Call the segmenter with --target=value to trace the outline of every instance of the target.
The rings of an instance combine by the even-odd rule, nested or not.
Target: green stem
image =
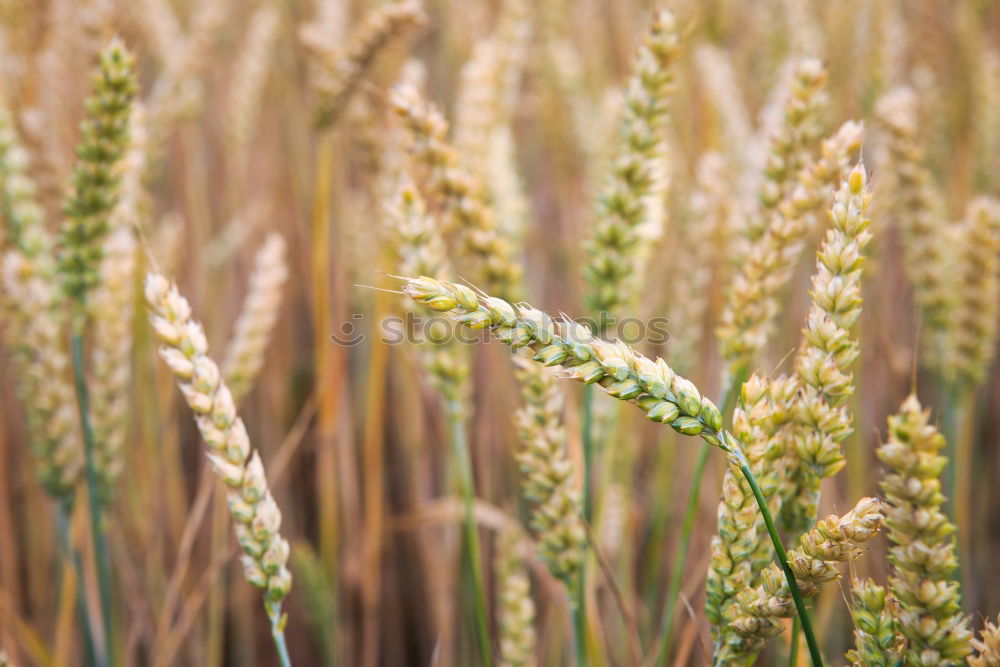
[[[709,454],[710,446],[707,442],[702,441],[696,462],[690,491],[686,507],[682,529],[673,563],[660,633],[661,638],[658,664],[662,667],[667,665],[672,647],[672,627],[694,524],[696,516],[702,481]],[[724,420],[728,419],[728,415],[735,404],[735,399],[745,379],[745,373],[736,373],[732,379],[724,383],[723,395],[719,398]]]
[[[69,517],[72,509],[67,501],[59,504],[57,512],[57,532],[59,544],[67,563],[71,564],[76,574],[77,584],[75,593],[76,599],[77,613],[84,628],[83,636],[85,651],[85,665],[92,666],[98,664],[93,634],[93,629],[83,595],[83,569],[79,558],[73,551],[69,537]]]
[[[793,618],[792,633],[790,637],[790,646],[788,663],[789,667],[796,667],[798,662],[799,639],[800,629],[800,622],[798,616]]]
[[[78,304],[77,311],[74,316],[71,343],[74,378],[84,443],[88,503],[90,516],[90,524],[94,546],[101,612],[105,641],[105,647],[103,665],[114,664],[111,625],[110,577],[108,547],[102,524],[96,477],[96,466],[94,456],[95,438],[90,418],[89,396],[86,383],[84,360],[83,330],[85,323],[83,304]]]
[[[587,641],[587,631],[586,616],[584,610],[585,593],[583,570],[582,566],[578,576],[578,588],[575,600],[571,600],[573,624],[573,635],[576,667],[584,667],[588,666]]]
[[[741,472],[747,481],[754,495],[768,531],[780,565],[785,575],[788,586],[794,602],[814,667],[822,667],[822,657],[812,627],[805,603],[797,584],[795,576],[788,563],[787,555],[768,507],[766,499],[750,467],[749,462],[741,448],[737,447],[728,451],[736,458]]]
[[[466,570],[471,574],[475,599],[475,618],[479,643],[481,664],[488,667],[492,664],[492,654],[488,623],[485,591],[481,566],[480,546],[474,512],[474,480],[468,445],[461,401],[452,399],[448,403],[447,410],[451,429],[454,454],[458,467],[460,489],[464,503],[463,533],[465,546],[464,553]]]
[[[271,624],[271,630],[272,636],[278,655],[281,667],[292,667],[291,661],[286,642],[284,632],[286,617],[282,614],[280,602],[273,604],[265,601],[265,608]]]

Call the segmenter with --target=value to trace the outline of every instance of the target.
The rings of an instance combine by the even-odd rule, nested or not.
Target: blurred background
[[[478,665],[472,604],[459,570],[461,508],[443,404],[410,345],[379,342],[380,322],[407,311],[399,289],[399,243],[386,190],[406,142],[387,100],[393,85],[417,62],[425,74],[424,91],[453,124],[493,102],[470,95],[463,69],[500,27],[518,21],[506,165],[482,178],[513,193],[500,225],[514,225],[529,301],[546,312],[584,316],[583,246],[603,175],[616,146],[623,87],[654,6],[642,0],[425,0],[421,19],[391,35],[362,67],[350,50],[366,20],[392,3],[369,0],[4,0],[0,2],[0,94],[29,162],[47,224],[57,227],[96,56],[114,34],[134,52],[148,124],[146,192],[140,213],[142,258],[176,280],[220,358],[247,292],[255,254],[270,231],[285,238],[289,273],[261,373],[239,409],[262,455],[291,545],[292,591],[286,603],[288,644],[298,665]],[[923,328],[904,272],[897,218],[880,189],[895,173],[874,108],[879,97],[901,83],[916,91],[917,133],[943,229],[978,195],[1000,193],[1000,3],[983,0],[758,0],[672,0],[683,43],[666,135],[668,188],[663,195],[663,234],[649,242],[651,260],[635,316],[668,318],[669,341],[637,348],[665,358],[710,396],[719,396],[724,368],[715,334],[732,269],[713,251],[711,275],[691,292],[691,269],[707,257],[697,244],[726,245],[699,231],[699,167],[710,152],[721,159],[718,197],[730,198],[735,218],[752,206],[794,61],[814,55],[826,66],[829,103],[822,113],[823,137],[850,118],[865,121],[864,158],[874,190],[871,255],[866,268],[853,435],[846,441],[847,468],[824,484],[822,513],[848,510],[859,496],[878,493],[877,445],[885,440],[886,419],[914,387],[938,420],[948,391],[918,359]],[[276,665],[258,593],[242,577],[221,484],[211,474],[190,412],[159,359],[137,291],[123,470],[107,520],[115,594],[114,619],[120,664]],[[605,563],[590,574],[595,664],[633,664],[632,631],[654,657],[699,442],[652,423],[627,406],[618,412],[595,487],[593,537]],[[0,357],[0,644],[13,664],[82,664],[79,625],[54,527],[57,508],[38,482],[11,360]],[[468,426],[487,599],[492,610],[499,587],[492,567],[498,527],[529,516],[513,456],[519,394],[505,347],[494,342],[474,347]],[[976,627],[1000,609],[1000,581],[993,575],[1000,552],[1000,375],[992,367],[972,394],[973,500],[962,565],[964,604]],[[671,664],[709,663],[704,583],[725,461],[713,453],[704,472],[672,635]],[[527,549],[540,665],[571,664],[570,618],[563,588]],[[786,370],[802,329],[820,225],[802,255],[760,367],[765,373]],[[815,623],[832,665],[849,649],[852,629],[843,586],[830,584],[816,604]],[[564,416],[570,460],[580,466],[580,387],[568,382]],[[854,568],[885,580],[885,538]],[[359,74],[336,104],[324,97],[324,75],[342,81]],[[82,508],[70,520],[70,538],[83,547],[89,540]]]

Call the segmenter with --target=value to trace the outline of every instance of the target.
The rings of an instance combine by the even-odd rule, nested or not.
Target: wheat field
[[[1000,380],[995,362],[1000,314],[1000,4],[992,0],[541,0],[0,0],[0,667],[175,665],[499,666],[836,665],[1000,665]]]

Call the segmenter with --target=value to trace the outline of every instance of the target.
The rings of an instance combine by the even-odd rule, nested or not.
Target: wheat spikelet
[[[969,657],[969,664],[973,667],[1000,667],[1000,618],[997,624],[987,621],[978,639],[972,639],[971,643],[977,654]]]
[[[274,627],[283,624],[280,607],[291,586],[291,575],[286,566],[289,554],[289,543],[280,535],[281,513],[268,487],[259,451],[253,450],[243,421],[237,414],[233,397],[214,362],[207,355],[207,343],[201,325],[192,319],[190,305],[162,275],[148,274],[145,285],[145,296],[155,336],[161,341],[160,355],[177,379],[186,401],[194,413],[197,425],[208,450],[207,455],[216,473],[229,488],[228,504],[238,540],[243,552],[241,559],[247,581],[264,591],[265,607]]]
[[[954,287],[954,307],[946,325],[945,335],[944,376],[961,388],[975,387],[982,383],[992,363],[997,333],[997,319],[1000,308],[1000,201],[986,197],[979,197],[970,203],[965,218],[957,231],[958,240],[955,244],[957,283]]]
[[[863,165],[859,164],[852,171],[836,193],[830,216],[833,224],[817,253],[817,266],[811,292],[812,301],[803,332],[803,344],[796,358],[796,372],[802,389],[797,409],[798,430],[795,434],[791,455],[796,462],[787,479],[789,483],[782,492],[786,499],[782,509],[782,521],[787,528],[797,534],[808,528],[817,515],[820,481],[835,474],[847,463],[838,444],[852,431],[851,415],[845,404],[854,391],[853,377],[849,369],[859,354],[859,342],[851,337],[850,330],[861,314],[861,280],[865,248],[871,238],[867,210],[871,200]]]
[[[945,444],[944,439],[929,422],[929,411],[923,411],[915,394],[905,400],[898,413],[889,419],[889,439],[877,451],[878,456],[891,470],[883,475],[881,484],[888,506],[888,536],[893,545],[889,551],[889,559],[893,566],[890,582],[892,593],[899,601],[898,629],[908,640],[905,653],[908,665],[958,665],[970,654],[970,619],[961,612],[959,583],[952,578],[958,565],[954,550],[954,526],[941,510],[944,500],[939,477],[948,461],[940,453]]]
[[[621,123],[619,152],[614,161],[599,199],[596,217],[585,244],[588,257],[584,272],[588,284],[587,303],[593,312],[617,315],[634,301],[644,270],[643,262],[636,256],[644,253],[641,247],[650,233],[643,228],[649,223],[647,208],[649,197],[661,194],[656,187],[659,152],[663,150],[662,133],[669,116],[666,100],[673,87],[674,79],[673,68],[680,55],[680,38],[674,15],[662,9],[655,14],[645,40],[635,56],[632,74],[625,95],[625,115]]]
[[[430,200],[444,207],[451,226],[461,231],[459,238],[461,253],[472,264],[475,271],[473,278],[483,284],[485,288],[508,298],[516,298],[520,289],[520,266],[515,262],[512,247],[498,232],[494,212],[487,200],[486,191],[477,176],[465,170],[461,164],[457,153],[447,140],[447,123],[441,114],[423,99],[411,84],[396,87],[391,96],[391,104],[409,133],[409,149],[413,164],[421,173]]]
[[[876,115],[884,132],[889,163],[892,167],[894,194],[887,203],[888,210],[901,229],[904,242],[905,269],[914,289],[916,299],[923,313],[925,322],[933,332],[945,328],[950,311],[952,294],[943,278],[943,267],[949,266],[948,247],[940,242],[943,214],[943,205],[934,189],[932,177],[924,165],[924,153],[918,137],[917,97],[911,88],[898,87],[885,94],[877,103]]]
[[[586,533],[580,516],[581,500],[573,481],[574,467],[565,450],[565,434],[560,417],[564,397],[551,373],[524,358],[515,357],[516,373],[524,403],[515,416],[520,443],[515,455],[523,479],[522,483],[525,496],[535,504],[531,524],[537,535],[539,554],[552,573],[567,586],[572,601],[579,581],[578,573],[586,555]]]
[[[520,531],[510,527],[506,527],[499,532],[495,568],[498,583],[499,665],[506,667],[533,667],[536,663],[534,654],[536,639],[534,628],[535,610],[530,591],[530,582],[520,554]]]
[[[885,520],[879,499],[863,497],[851,511],[841,517],[833,515],[824,519],[800,539],[798,548],[788,551],[788,562],[803,597],[809,598],[817,595],[823,583],[834,581],[841,576],[837,565],[857,558],[863,551],[862,545],[876,535],[881,529]],[[729,645],[734,663],[738,657],[744,664],[752,664],[755,654],[763,648],[768,639],[781,633],[783,627],[779,619],[795,615],[795,607],[784,576],[778,566],[772,563],[762,574],[760,586],[739,592],[736,604],[730,607],[729,626],[743,639],[742,643]]]
[[[249,393],[264,362],[264,354],[274,326],[280,312],[282,289],[288,274],[285,258],[286,246],[284,239],[278,233],[270,233],[256,255],[246,297],[235,325],[233,335],[226,347],[222,369],[233,398],[238,402]]]
[[[411,30],[423,24],[426,18],[419,0],[406,0],[398,3],[387,3],[367,15],[362,22],[349,36],[346,45],[339,49],[328,46],[326,39],[308,26],[301,31],[301,38],[314,52],[314,85],[316,93],[314,121],[317,128],[322,129],[332,126],[344,111],[351,96],[377,56],[390,44]]]
[[[66,202],[66,222],[60,230],[59,267],[65,291],[75,300],[84,301],[87,293],[98,283],[103,239],[109,231],[111,214],[119,197],[121,160],[129,142],[130,107],[136,89],[133,58],[116,38],[102,52],[99,72],[94,79],[95,90],[86,103],[87,117],[81,128],[82,138],[77,154],[79,159],[73,173],[71,193]]]
[[[457,322],[474,330],[488,330],[493,337],[514,349],[528,350],[533,360],[545,366],[559,367],[562,375],[585,384],[597,384],[611,397],[634,403],[653,421],[669,424],[678,432],[688,435],[699,435],[711,444],[730,449],[737,445],[731,435],[722,430],[722,417],[717,407],[699,392],[692,382],[675,373],[663,359],[650,359],[621,342],[610,342],[593,336],[585,326],[568,319],[557,321],[526,304],[515,306],[499,298],[479,294],[467,287],[422,276],[406,279],[402,291],[415,301],[439,312],[449,313]]]
[[[250,139],[259,113],[262,97],[267,80],[271,48],[277,36],[280,18],[276,8],[264,3],[252,15],[242,49],[234,66],[227,102],[228,138],[231,146],[236,149],[244,147]]]
[[[859,667],[868,666],[887,667],[901,663],[902,657],[898,646],[900,638],[895,629],[895,619],[898,614],[898,603],[891,595],[887,595],[884,587],[877,585],[871,578],[863,581],[856,580],[852,581],[852,597],[851,612],[854,625],[854,648],[845,655],[852,665]]]

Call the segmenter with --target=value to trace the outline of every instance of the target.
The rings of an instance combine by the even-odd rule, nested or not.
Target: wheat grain
[[[508,525],[499,532],[495,568],[498,584],[499,664],[503,667],[531,667],[536,664],[535,653],[536,636],[534,631],[535,607],[531,597],[530,581],[524,568],[520,552],[521,533]]]
[[[326,37],[307,25],[300,32],[300,37],[314,53],[313,64],[316,99],[314,107],[314,122],[318,129],[325,129],[333,125],[346,108],[352,94],[376,58],[388,45],[408,32],[424,23],[425,17],[420,1],[407,0],[396,3],[387,3],[367,15],[362,22],[348,37],[346,45],[339,49],[328,46]]]
[[[856,580],[852,581],[852,597],[851,612],[854,625],[854,648],[845,655],[852,665],[859,667],[870,665],[874,667],[887,667],[891,665],[901,664],[902,658],[899,645],[901,637],[897,634],[895,627],[898,613],[898,602],[880,586],[870,579],[862,581]]]
[[[961,612],[959,583],[952,578],[958,564],[954,551],[954,526],[940,509],[944,501],[939,477],[947,462],[940,452],[945,444],[944,439],[929,421],[929,411],[923,411],[916,395],[911,395],[905,400],[897,414],[889,419],[889,439],[877,451],[878,456],[891,470],[884,475],[881,485],[888,505],[888,535],[893,545],[889,551],[889,559],[893,566],[890,583],[893,594],[899,601],[898,629],[909,640],[905,652],[907,663],[915,665],[958,665],[970,654],[970,619]]]
[[[157,274],[148,274],[144,290],[153,330],[161,342],[160,355],[177,379],[182,393],[195,416],[195,420],[207,448],[207,456],[215,472],[229,488],[228,503],[237,537],[243,553],[241,559],[247,581],[264,591],[265,606],[273,625],[283,625],[280,608],[291,587],[291,575],[286,566],[289,554],[289,543],[280,535],[281,513],[268,487],[264,468],[258,451],[253,450],[243,421],[237,414],[233,397],[214,362],[207,355],[207,343],[201,325],[192,319],[190,306],[166,278]]]
[[[668,11],[662,10],[655,13],[645,41],[635,56],[633,70],[625,95],[625,115],[621,123],[619,149],[599,198],[596,216],[585,243],[588,259],[583,273],[588,283],[587,302],[593,313],[617,315],[635,300],[644,271],[643,261],[636,261],[643,251],[640,247],[649,233],[642,228],[650,221],[646,209],[649,197],[658,195],[656,170],[659,152],[663,150],[662,133],[669,116],[666,100],[673,87],[675,64],[680,54],[680,38],[675,17]]]

